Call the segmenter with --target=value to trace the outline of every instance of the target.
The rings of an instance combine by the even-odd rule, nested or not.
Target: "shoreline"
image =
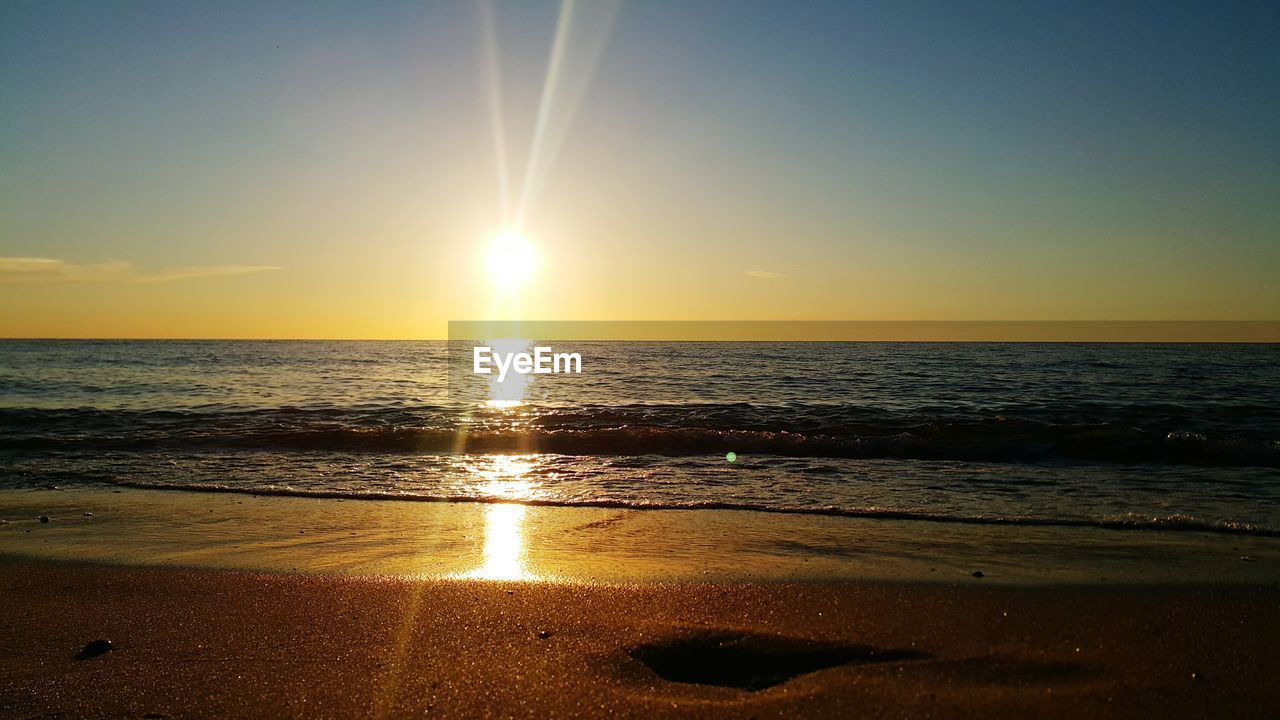
[[[153,491],[219,494],[265,497],[285,497],[320,500],[418,502],[426,503],[515,504],[533,507],[576,508],[633,511],[681,511],[704,510],[736,511],[788,515],[803,515],[963,525],[1066,528],[1086,528],[1143,532],[1187,532],[1254,537],[1280,538],[1280,529],[1261,527],[1238,521],[1208,523],[1181,516],[1153,519],[1139,522],[1134,519],[1083,519],[933,514],[908,510],[874,509],[845,509],[829,507],[779,507],[760,504],[707,501],[695,504],[654,503],[641,505],[621,500],[604,500],[576,502],[537,498],[514,499],[498,497],[470,496],[457,497],[371,491],[357,493],[339,490],[302,490],[291,488],[236,488],[219,485],[161,484],[122,481],[110,484],[112,488]]]
[[[1280,688],[1272,682],[1280,662],[1272,650],[1280,640],[1280,589],[1202,585],[1026,587],[953,583],[825,582],[733,582],[600,584],[391,578],[125,567],[1,558],[0,712],[7,716],[142,717],[419,717],[423,716],[624,717],[913,717],[930,713],[947,717],[1267,717],[1280,708]],[[91,656],[82,649],[98,639],[111,639],[112,650]]]
[[[977,582],[1020,585],[1197,584],[1272,586],[1280,584],[1280,542],[1276,538],[1201,532],[975,524],[714,509],[659,510],[502,503],[431,503],[109,488],[77,488],[62,490],[3,490],[0,500],[0,556],[114,564],[321,574],[577,582],[810,581]]]

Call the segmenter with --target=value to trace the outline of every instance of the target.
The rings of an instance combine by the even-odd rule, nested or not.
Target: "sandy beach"
[[[561,584],[318,576],[114,567],[6,560],[0,590],[0,713],[7,717],[749,717],[1273,717],[1280,704],[1275,648],[1280,640],[1280,590],[1239,587],[1023,587],[866,583]],[[112,640],[112,650],[93,656],[84,647],[98,638]]]
[[[1273,717],[1280,705],[1275,648],[1280,640],[1280,589],[1274,573],[1275,539],[1227,534],[917,522],[714,510],[681,511],[308,498],[130,489],[10,490],[0,495],[0,717],[926,717]]]

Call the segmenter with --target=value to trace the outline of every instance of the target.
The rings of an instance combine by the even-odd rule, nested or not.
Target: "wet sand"
[[[0,562],[0,715],[7,717],[424,717],[791,717],[1274,717],[1280,709],[1280,589],[1217,585],[1024,587],[974,584],[830,583],[753,583],[747,582],[606,584],[404,579],[84,565],[9,559]],[[82,653],[87,643],[104,637],[114,644],[109,653]]]
[[[611,508],[528,506],[511,503],[423,502],[324,499],[127,489],[84,488],[79,490],[0,490],[0,555],[131,565],[356,575],[389,575],[431,579],[551,580],[572,582],[801,581],[977,582],[970,574],[983,571],[983,584],[1203,584],[1274,585],[1280,582],[1280,539],[1212,533],[926,522],[721,510],[644,510]]]

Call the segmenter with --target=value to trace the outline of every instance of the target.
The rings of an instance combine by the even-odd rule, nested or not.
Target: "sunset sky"
[[[391,2],[385,3],[4,2],[0,7],[0,337],[442,337],[448,320],[480,319],[497,307],[485,255],[491,238],[508,224],[522,195],[535,264],[517,299],[520,314],[536,319],[967,320],[1280,320],[1280,4],[1259,3],[635,2],[569,5],[552,92],[542,101],[561,5],[552,3]],[[495,152],[501,146],[507,157],[506,206]],[[502,109],[500,143],[493,132],[493,110]]]

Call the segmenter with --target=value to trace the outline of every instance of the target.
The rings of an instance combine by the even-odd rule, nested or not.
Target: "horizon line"
[[[453,340],[455,326],[469,331],[481,326],[524,326],[578,330],[563,337],[556,337],[554,332],[541,337],[550,340],[753,342],[871,342],[1024,343],[1178,343],[1280,344],[1280,320],[821,320],[756,321],[752,320],[578,321],[497,321],[449,321],[449,333],[443,336],[391,337],[290,336],[160,336],[138,335],[104,336],[17,335],[0,337],[4,341],[233,341],[334,342],[420,342]],[[795,331],[825,326],[827,334],[819,338]],[[980,334],[984,330],[1017,329],[1025,332],[1002,338],[1002,333]],[[930,330],[963,329],[969,333],[937,333],[938,337],[928,337]],[[872,329],[880,331],[861,338],[847,330]],[[615,330],[627,328],[647,330],[629,337]],[[700,326],[716,330],[699,334],[689,334],[688,329]],[[756,333],[741,333],[743,328],[756,329]],[[1080,332],[1106,330],[1102,335]],[[1133,337],[1124,337],[1125,330],[1133,331]],[[1060,335],[1053,331],[1075,330]],[[1038,328],[1043,332],[1025,333]],[[602,327],[613,331],[600,333]],[[774,331],[761,333],[760,328]],[[1205,330],[1205,337],[1196,337]]]

